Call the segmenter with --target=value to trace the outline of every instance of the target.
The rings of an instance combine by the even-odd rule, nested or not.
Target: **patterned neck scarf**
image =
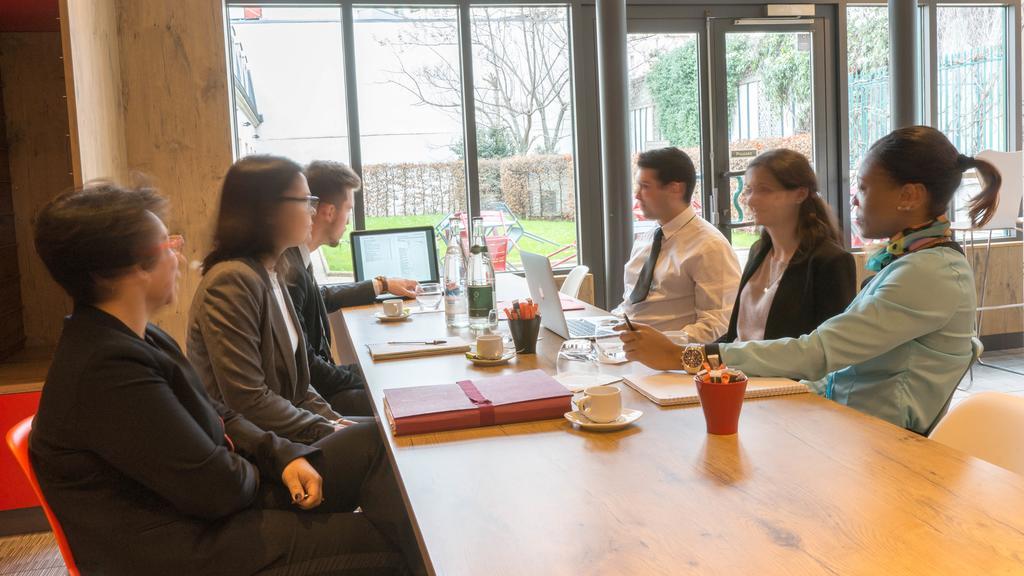
[[[866,266],[868,270],[878,272],[903,255],[952,241],[952,233],[950,229],[950,222],[945,215],[941,215],[934,220],[921,226],[904,230],[891,238],[886,246],[872,255]]]

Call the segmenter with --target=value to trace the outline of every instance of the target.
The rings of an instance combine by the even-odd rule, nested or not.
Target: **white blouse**
[[[275,298],[284,320],[292,346],[292,350],[298,350],[299,342],[298,333],[289,308],[285,300],[285,297],[276,272],[271,271],[269,273]]]
[[[736,342],[764,340],[766,323],[779,284],[788,266],[788,260],[780,262],[774,261],[769,253],[744,287],[740,295],[737,319],[737,335]]]

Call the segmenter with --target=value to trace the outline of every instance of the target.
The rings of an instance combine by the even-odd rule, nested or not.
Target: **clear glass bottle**
[[[472,235],[473,239],[467,264],[467,285],[469,316],[469,324],[472,329],[482,330],[491,328],[491,318],[496,319],[496,314],[491,314],[495,309],[494,270],[486,243],[482,218],[477,217],[472,219]]]
[[[450,220],[446,251],[444,256],[443,265],[444,297],[446,323],[448,327],[462,328],[469,325],[467,293],[467,286],[466,263],[461,244],[461,220],[453,216]]]

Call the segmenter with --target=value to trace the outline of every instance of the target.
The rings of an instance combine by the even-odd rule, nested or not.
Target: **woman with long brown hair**
[[[228,170],[223,183],[212,251],[205,257],[202,280],[191,304],[187,352],[209,395],[262,429],[298,444],[308,445],[322,450],[321,462],[334,469],[325,474],[322,498],[333,511],[353,512],[359,506],[369,523],[403,550],[410,568],[422,571],[416,544],[374,419],[338,415],[311,385],[305,338],[283,279],[287,271],[284,251],[307,240],[318,198],[311,195],[300,165],[286,158],[259,155],[240,159]],[[350,532],[338,538],[350,550],[358,552],[361,539]]]
[[[807,335],[826,320],[843,311],[856,294],[855,260],[843,247],[834,213],[819,195],[817,179],[806,157],[790,149],[777,149],[760,154],[748,165],[745,176],[745,195],[755,223],[762,227],[761,239],[751,247],[727,331],[719,342],[762,340]]]
[[[658,331],[644,325],[621,335],[628,358],[658,369],[698,369],[705,359],[715,355],[726,364],[754,376],[773,376],[804,379],[821,396],[922,434],[938,420],[971,360],[976,311],[974,275],[961,248],[953,240],[946,212],[965,171],[975,168],[986,185],[969,203],[972,222],[982,224],[992,217],[997,201],[1002,177],[990,163],[961,154],[940,131],[923,125],[897,129],[874,144],[863,162],[853,203],[853,218],[865,238],[889,239],[886,245],[871,256],[866,267],[875,273],[847,308],[805,336],[767,341],[678,346]]]

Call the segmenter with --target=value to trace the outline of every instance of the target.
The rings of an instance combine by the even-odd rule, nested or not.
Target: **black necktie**
[[[643,301],[647,298],[653,279],[654,269],[660,253],[663,236],[663,230],[659,227],[655,232],[652,243],[651,250],[648,258],[640,272],[629,299],[634,304]]]

